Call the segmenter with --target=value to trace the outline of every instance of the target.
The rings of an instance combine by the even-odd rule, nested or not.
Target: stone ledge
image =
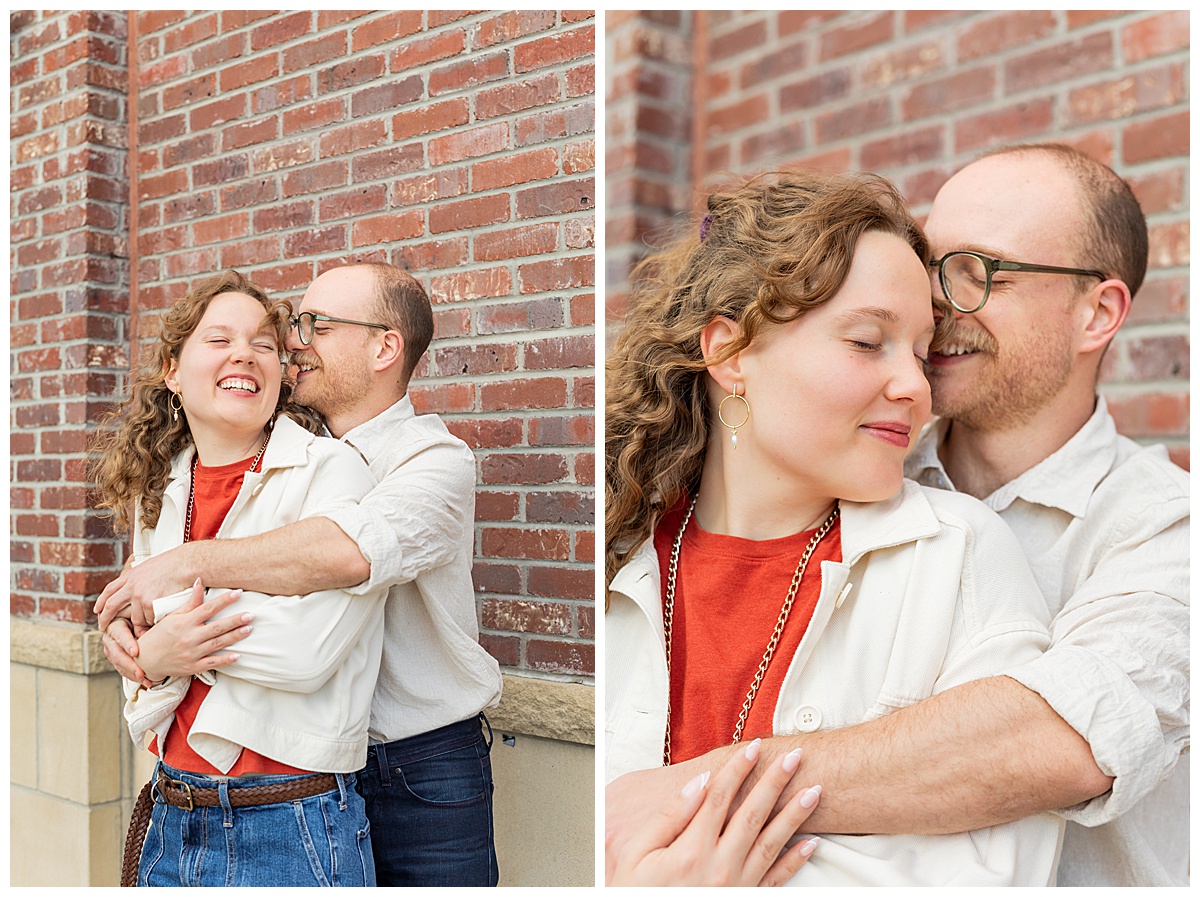
[[[510,675],[505,675],[501,703],[487,712],[492,729],[588,745],[595,745],[595,690],[593,686]],[[10,662],[84,675],[115,673],[105,657],[100,631],[76,625],[10,618]]]
[[[84,675],[115,673],[104,655],[100,631],[79,625],[25,620],[10,617],[10,662]]]
[[[592,686],[509,675],[503,675],[503,695],[499,705],[486,711],[489,722],[494,732],[529,735],[595,746],[595,690]]]

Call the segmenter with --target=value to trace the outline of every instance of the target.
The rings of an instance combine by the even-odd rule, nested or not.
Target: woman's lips
[[[907,448],[910,443],[910,437],[911,427],[906,423],[895,421],[881,421],[866,424],[861,427],[869,434],[880,440],[901,448]]]

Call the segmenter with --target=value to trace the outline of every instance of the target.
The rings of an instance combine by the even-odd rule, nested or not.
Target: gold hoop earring
[[[737,430],[745,425],[749,419],[750,415],[750,407],[748,401],[737,392],[738,387],[735,383],[733,392],[722,400],[718,408],[718,416],[720,423],[728,429],[732,431],[731,442],[734,450],[738,443]],[[723,409],[726,402],[734,398],[738,399],[744,404],[745,416],[743,421],[733,426],[725,420],[723,416]]]
[[[168,401],[168,405],[172,412],[173,420],[177,422],[179,419],[179,413],[182,408],[182,401],[180,393],[172,392]]]

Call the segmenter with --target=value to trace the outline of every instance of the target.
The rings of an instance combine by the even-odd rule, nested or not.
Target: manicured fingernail
[[[756,738],[744,748],[744,754],[747,760],[755,761],[760,753],[761,739]]]
[[[252,630],[252,626],[248,625],[240,628],[239,633],[248,635]]]
[[[236,653],[231,653],[230,656],[232,657],[233,661],[238,661],[236,660],[240,659],[240,655]]]
[[[705,771],[692,779],[683,787],[682,794],[683,797],[691,797],[705,787],[710,776],[710,771]]]
[[[784,756],[782,760],[782,767],[785,772],[792,773],[798,768],[803,752],[799,747]]]
[[[806,809],[815,806],[822,791],[821,785],[814,785],[800,798],[800,805]]]
[[[241,617],[242,622],[249,623],[253,621],[254,617],[253,613],[244,613]]]
[[[813,837],[804,843],[799,849],[800,854],[807,857],[813,853],[821,839],[818,837]]]
[[[193,588],[194,587],[201,585],[201,578],[197,577],[193,584]]]

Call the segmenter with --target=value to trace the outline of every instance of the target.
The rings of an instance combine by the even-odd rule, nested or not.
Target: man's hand
[[[800,764],[801,751],[795,750],[770,763],[740,806],[733,810],[733,799],[759,758],[760,743],[756,740],[737,751],[708,785],[709,772],[696,776],[668,803],[660,807],[630,838],[618,860],[606,850],[606,885],[704,885],[777,886],[786,883],[806,861],[816,847],[818,838],[801,841],[782,854],[783,848],[817,803],[821,789],[813,788],[786,801],[777,816],[772,813],[778,799]]]
[[[180,547],[146,559],[135,566],[126,568],[119,577],[106,586],[94,606],[94,612],[99,615],[99,629],[106,633],[110,623],[118,616],[124,616],[132,620],[135,627],[148,627],[153,621],[153,600],[187,589],[195,578],[183,560],[187,558],[187,546]]]
[[[166,615],[139,638],[137,656],[144,680],[158,681],[170,676],[189,676],[202,671],[216,669],[233,663],[239,658],[236,653],[216,653],[250,635],[253,615],[249,613],[236,614],[217,620],[210,619],[217,613],[235,603],[241,596],[241,589],[223,593],[208,602],[204,602],[204,587],[197,578],[187,602],[175,611]]]

